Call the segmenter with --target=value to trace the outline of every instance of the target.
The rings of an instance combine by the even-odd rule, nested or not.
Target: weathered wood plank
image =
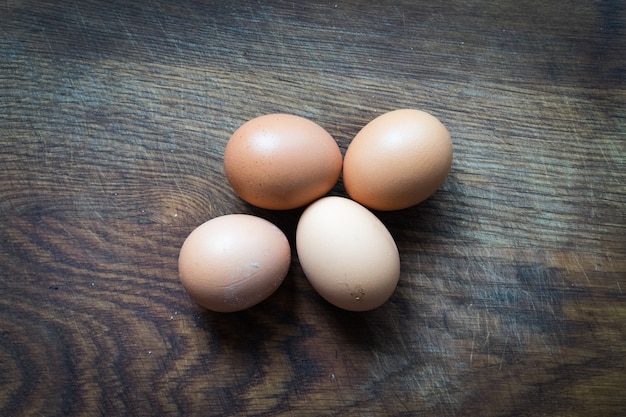
[[[626,410],[622,387],[626,385],[626,140],[625,8],[617,1],[544,3],[525,1],[491,2],[309,2],[305,5],[290,2],[112,1],[57,2],[9,0],[0,10],[0,415],[252,415],[303,416],[338,415],[622,416]],[[421,205],[400,212],[377,213],[395,237],[401,252],[402,274],[397,292],[383,308],[367,313],[347,313],[331,307],[314,292],[299,267],[296,254],[285,284],[264,304],[230,316],[208,313],[190,302],[177,278],[176,261],[181,243],[192,229],[211,217],[234,212],[254,213],[275,222],[293,242],[299,211],[275,212],[248,207],[229,188],[222,171],[222,151],[232,131],[256,115],[281,111],[307,116],[329,130],[344,151],[359,128],[380,113],[402,107],[421,108],[438,116],[451,131],[456,153],[451,175],[439,192]],[[331,193],[344,195],[341,183]]]

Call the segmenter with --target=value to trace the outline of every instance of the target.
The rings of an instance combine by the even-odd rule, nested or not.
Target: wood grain
[[[343,2],[112,1],[6,1],[0,9],[0,416],[189,415],[222,416],[623,416],[626,412],[626,227],[626,9],[619,0],[533,3],[529,1]],[[222,171],[222,152],[231,133],[247,119],[274,111],[306,116],[329,130],[344,151],[361,126],[383,112],[402,107],[421,108],[437,116],[451,131],[456,154],[451,174],[440,191],[419,206],[396,212],[376,213],[391,231],[401,252],[402,276],[396,293],[384,307],[368,313],[345,313],[325,303],[306,281],[295,255],[285,284],[265,303],[239,314],[208,313],[190,302],[178,280],[176,264],[179,247],[190,230],[211,217],[236,212],[254,213],[275,222],[292,241],[300,211],[272,212],[245,205],[229,188]],[[331,194],[345,195],[340,182]]]

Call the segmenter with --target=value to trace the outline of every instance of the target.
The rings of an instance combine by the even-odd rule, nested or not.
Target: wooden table
[[[0,6],[0,416],[169,416],[626,416],[626,11],[622,1],[380,1],[239,2],[223,1],[4,1]],[[308,117],[330,131],[343,151],[361,127],[383,112],[405,107],[423,109],[437,116],[450,130],[456,152],[452,172],[439,192],[418,206],[398,212],[376,213],[393,233],[401,253],[402,275],[396,292],[385,306],[367,313],[349,313],[330,306],[310,287],[294,255],[287,280],[269,300],[240,314],[214,314],[192,304],[177,278],[177,255],[188,232],[210,218],[235,212],[256,214],[281,226],[292,242],[300,210],[277,212],[257,209],[242,202],[227,185],[222,169],[222,153],[231,133],[244,122],[263,113],[284,112]],[[330,194],[345,195],[340,183]]]

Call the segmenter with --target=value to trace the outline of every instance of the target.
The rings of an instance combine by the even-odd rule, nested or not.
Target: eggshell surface
[[[229,183],[236,193],[244,200],[251,204],[266,209],[283,210],[301,207],[324,195],[333,188],[341,173],[342,163],[341,152],[334,138],[323,128],[314,122],[302,117],[286,114],[271,114],[255,118],[245,123],[233,133],[224,151],[224,170]]]
[[[322,297],[332,304],[343,309],[353,311],[365,311],[374,309],[385,303],[393,293],[398,283],[400,272],[399,252],[391,234],[380,220],[366,208],[347,198],[331,196],[319,199],[304,210],[298,223],[296,233],[296,245],[299,261],[304,272],[311,284]]]
[[[384,114],[371,121],[353,138],[346,151],[343,166],[343,181],[346,191],[351,198],[369,208],[376,210],[399,210],[418,204],[432,195],[443,183],[451,168],[453,152],[451,138],[447,129],[437,118],[423,111],[411,109],[401,109]]]
[[[291,252],[287,238],[281,230],[269,221],[255,216],[243,214],[231,214],[211,219],[193,230],[182,245],[178,262],[180,279],[185,289],[193,301],[207,309],[219,312],[231,312],[243,310],[259,303],[271,295],[283,281],[288,272],[291,259]]]

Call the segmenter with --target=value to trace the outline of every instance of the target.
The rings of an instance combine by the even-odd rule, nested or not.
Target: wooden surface
[[[66,1],[4,0],[0,5],[0,416],[154,416],[159,415],[220,416],[626,416],[626,10],[622,1],[381,1],[240,2],[222,1]],[[177,279],[177,254],[190,230],[214,216],[237,212],[253,213],[277,223],[292,241],[299,211],[273,212],[246,206],[229,188],[222,172],[222,152],[231,133],[247,119],[274,111],[304,115],[328,129],[344,151],[361,126],[383,112],[404,107],[419,108],[435,114],[451,131],[456,152],[452,172],[440,192],[419,206],[399,212],[377,213],[393,234],[401,251],[402,273],[398,289],[386,305],[369,313],[345,313],[325,303],[306,281],[295,257],[285,284],[265,304],[231,315],[208,313],[192,303]],[[340,183],[331,194],[344,195]]]

